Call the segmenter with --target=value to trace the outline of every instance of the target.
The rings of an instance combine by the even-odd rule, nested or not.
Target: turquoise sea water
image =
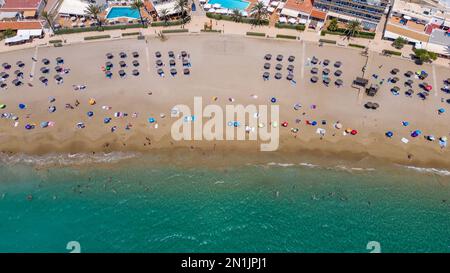
[[[112,7],[108,13],[107,15],[107,19],[123,18],[123,17],[135,19],[141,18],[139,16],[139,12],[137,9],[133,9],[129,7]]]
[[[68,252],[65,245],[70,241],[79,241],[82,252],[368,252],[366,246],[369,241],[380,242],[382,252],[450,252],[450,178],[433,174],[421,174],[412,170],[357,170],[351,171],[294,165],[253,165],[216,169],[155,166],[142,159],[133,159],[107,166],[43,168],[37,169],[31,165],[19,163],[0,166],[0,252]]]

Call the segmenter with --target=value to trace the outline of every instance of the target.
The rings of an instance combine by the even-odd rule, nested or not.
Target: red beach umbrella
[[[432,86],[431,85],[428,85],[424,88],[428,91],[431,91],[432,90]]]
[[[356,135],[358,133],[357,130],[352,130],[351,133],[351,135]]]

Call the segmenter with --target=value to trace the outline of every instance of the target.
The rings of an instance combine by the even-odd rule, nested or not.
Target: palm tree
[[[134,0],[130,7],[133,9],[137,9],[139,13],[140,19],[143,27],[145,27],[145,25],[141,12],[141,8],[145,7],[144,6],[144,3],[140,0]]]
[[[41,16],[45,19],[47,23],[50,27],[53,33],[54,31],[53,20],[53,16],[49,13],[47,11],[43,11],[41,14]]]
[[[267,12],[265,6],[263,2],[258,1],[251,9],[251,15],[254,19],[253,23],[256,25],[261,25],[267,14]]]
[[[231,16],[234,22],[241,22],[243,17],[242,12],[238,9],[233,9]]]
[[[102,23],[98,16],[102,11],[102,7],[98,5],[92,4],[92,3],[88,5],[85,11],[87,15],[91,16],[94,19],[98,22],[100,28],[102,27]]]
[[[188,0],[176,0],[175,6],[175,10],[180,13],[183,20],[184,20],[187,14],[188,2]]]
[[[159,13],[159,17],[164,20],[165,23],[167,23],[169,10],[165,8],[163,9],[161,9]]]
[[[356,20],[353,20],[348,23],[347,28],[345,31],[346,34],[348,39],[349,39],[354,36],[359,32],[361,28],[361,24],[360,22]]]

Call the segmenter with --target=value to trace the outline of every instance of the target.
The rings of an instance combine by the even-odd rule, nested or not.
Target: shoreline
[[[348,83],[361,72],[358,68],[365,62],[356,49],[330,46],[318,47],[310,42],[302,41],[298,42],[275,39],[243,39],[240,35],[230,34],[221,36],[188,34],[171,36],[164,42],[151,38],[149,44],[129,39],[73,44],[60,48],[47,47],[38,49],[40,57],[64,55],[73,71],[62,86],[56,86],[52,83],[50,88],[42,88],[35,78],[33,90],[26,87],[10,87],[1,99],[2,103],[14,104],[19,102],[25,94],[31,105],[29,113],[34,121],[51,115],[45,112],[48,95],[57,94],[58,111],[64,112],[62,117],[55,117],[57,124],[64,124],[56,131],[24,131],[7,128],[1,120],[0,137],[0,151],[9,155],[24,153],[32,155],[83,153],[135,152],[144,154],[159,153],[170,153],[166,150],[178,149],[186,151],[197,150],[208,154],[214,149],[221,154],[245,152],[256,158],[281,157],[294,158],[299,155],[316,155],[354,161],[385,162],[422,167],[432,167],[450,169],[450,159],[448,149],[441,150],[435,144],[412,142],[403,147],[397,138],[394,142],[386,139],[383,133],[389,128],[398,127],[398,134],[406,135],[411,128],[400,128],[400,120],[408,118],[414,121],[417,127],[447,135],[446,121],[441,119],[431,125],[428,121],[435,118],[432,103],[438,103],[438,95],[433,96],[432,101],[422,103],[415,98],[411,101],[402,97],[400,102],[384,91],[372,99],[389,109],[371,113],[362,107],[360,97]],[[77,130],[67,124],[82,120],[89,122],[85,117],[85,112],[93,107],[98,114],[101,105],[113,105],[115,109],[123,109],[129,113],[136,110],[149,117],[148,108],[152,109],[150,115],[166,114],[177,103],[191,104],[193,95],[201,94],[206,98],[215,95],[220,97],[218,104],[223,105],[228,97],[236,97],[239,104],[257,103],[264,104],[274,93],[280,100],[281,117],[302,130],[300,135],[293,137],[288,128],[280,129],[280,148],[276,153],[256,152],[259,143],[252,141],[244,143],[219,141],[211,142],[173,142],[168,135],[170,117],[160,121],[160,129],[150,128],[143,118],[133,122],[136,128],[129,133],[121,132],[110,134],[101,121],[95,121],[93,126],[99,128],[86,132]],[[159,79],[152,72],[153,52],[159,49],[186,48],[193,56],[193,74],[187,82],[181,75],[174,79]],[[141,71],[146,76],[138,78],[105,80],[98,71],[108,50],[117,54],[125,45],[140,52]],[[302,61],[314,55],[321,59],[338,55],[345,62],[344,71],[346,86],[340,89],[324,87],[319,83],[313,86],[308,80],[310,76],[308,67],[303,67]],[[291,54],[295,55],[296,76],[300,79],[294,88],[287,81],[263,83],[259,80],[262,54],[268,50],[282,52],[286,57]],[[328,120],[329,124],[341,119],[352,128],[359,128],[360,134],[354,138],[340,136],[341,132],[327,128],[333,135],[320,140],[314,132],[316,128],[303,125],[305,119]],[[65,114],[63,103],[76,99],[84,102],[79,110],[71,114],[74,118]],[[374,73],[379,63],[389,65],[389,58],[371,55],[368,74]],[[306,114],[298,126],[294,122],[299,113],[292,113],[292,105],[301,100]],[[84,93],[73,93],[70,85],[86,81],[89,89]],[[17,52],[0,53],[3,55],[17,55],[27,61],[32,51],[24,49]],[[419,67],[407,60],[399,61],[398,66],[413,70]],[[85,104],[89,97],[94,97],[100,102],[94,107]],[[87,52],[78,59],[66,54],[72,51]],[[234,67],[235,62],[244,58],[249,58],[241,68]],[[317,103],[320,107],[318,111],[307,109],[307,105]],[[256,101],[248,98],[253,91],[261,97]],[[248,74],[245,84],[240,84],[243,72]],[[395,121],[389,111],[397,111],[399,116]],[[147,86],[151,86],[152,96],[145,95]],[[431,72],[431,66],[425,65],[420,67]],[[411,109],[422,111],[411,116]],[[219,71],[224,75],[216,75],[210,71]],[[18,56],[9,56],[10,63]],[[443,77],[442,66],[438,72]],[[122,127],[126,121],[118,121]],[[114,100],[120,96],[124,101]],[[369,99],[363,94],[363,101]],[[181,39],[186,43],[180,45]]]

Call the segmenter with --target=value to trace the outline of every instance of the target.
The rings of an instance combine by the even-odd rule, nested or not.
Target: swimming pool
[[[136,19],[140,19],[139,12],[137,9],[133,9],[130,7],[112,7],[107,14],[106,19],[126,18]]]
[[[250,3],[246,1],[238,0],[209,0],[208,3],[209,4],[213,5],[216,4],[220,4],[222,8],[233,9],[238,9],[243,11],[244,10],[248,7]]]

